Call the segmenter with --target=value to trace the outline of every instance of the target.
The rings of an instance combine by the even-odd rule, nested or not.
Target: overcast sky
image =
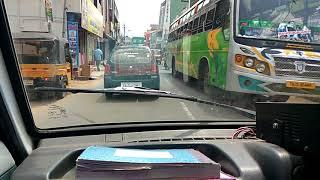
[[[123,33],[123,24],[125,24],[127,28],[126,33],[130,36],[143,36],[145,31],[148,29],[150,24],[158,24],[160,11],[160,7],[161,3],[165,0],[116,0],[116,5],[117,3],[120,19],[121,29],[121,33]]]

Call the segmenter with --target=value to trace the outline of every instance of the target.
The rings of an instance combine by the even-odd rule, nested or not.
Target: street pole
[[[67,7],[66,9],[67,1],[68,0],[64,0],[63,11],[63,17],[62,32],[62,37],[65,38],[66,38],[66,13]]]
[[[48,22],[48,32],[51,33],[52,33],[52,26],[51,22]]]
[[[126,38],[126,27],[124,23],[123,27],[124,31],[124,45],[126,42],[125,43]]]

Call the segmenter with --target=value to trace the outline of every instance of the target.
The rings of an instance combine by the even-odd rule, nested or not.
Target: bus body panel
[[[194,78],[198,80],[200,60],[204,59],[208,61],[209,66],[210,76],[210,84],[220,88],[225,89],[226,85],[226,78],[228,59],[229,42],[224,39],[221,28],[209,31],[200,33],[192,36],[185,37],[174,42],[170,43],[169,48],[172,50],[168,53],[175,58],[176,66],[175,66],[177,71]],[[185,74],[183,70],[183,63],[185,59],[187,59],[188,63],[188,74]],[[190,55],[186,58],[186,53],[190,53]],[[187,43],[184,42],[191,42]]]

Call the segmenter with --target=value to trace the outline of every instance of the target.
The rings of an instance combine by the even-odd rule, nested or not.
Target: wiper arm
[[[157,90],[141,87],[118,87],[114,88],[98,89],[89,89],[69,88],[65,88],[45,87],[39,87],[32,90],[30,91],[41,92],[67,92],[75,94],[82,93],[95,94],[99,93],[104,94],[121,94],[126,95],[124,94],[133,95],[144,95],[148,96],[165,97],[171,97],[171,96],[179,98],[188,97],[188,96],[179,95],[175,93],[173,93],[169,91],[163,91]]]
[[[119,87],[115,88],[97,89],[87,89],[69,88],[65,88],[45,87],[38,87],[33,90],[33,91],[38,92],[67,92],[75,94],[81,93],[96,94],[109,94],[130,95],[139,95],[155,97],[162,97],[166,98],[179,99],[195,102],[203,104],[218,106],[227,108],[232,109],[245,115],[250,118],[255,118],[256,113],[253,111],[246,109],[238,107],[225,104],[218,103],[211,101],[201,99],[191,96],[189,96],[173,93],[169,91],[165,91],[157,90],[141,87]]]

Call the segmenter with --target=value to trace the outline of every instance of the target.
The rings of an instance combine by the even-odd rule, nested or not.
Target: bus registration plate
[[[288,81],[287,80],[286,85],[288,88],[305,89],[309,89],[312,90],[316,89],[316,84],[311,82],[297,81]]]

